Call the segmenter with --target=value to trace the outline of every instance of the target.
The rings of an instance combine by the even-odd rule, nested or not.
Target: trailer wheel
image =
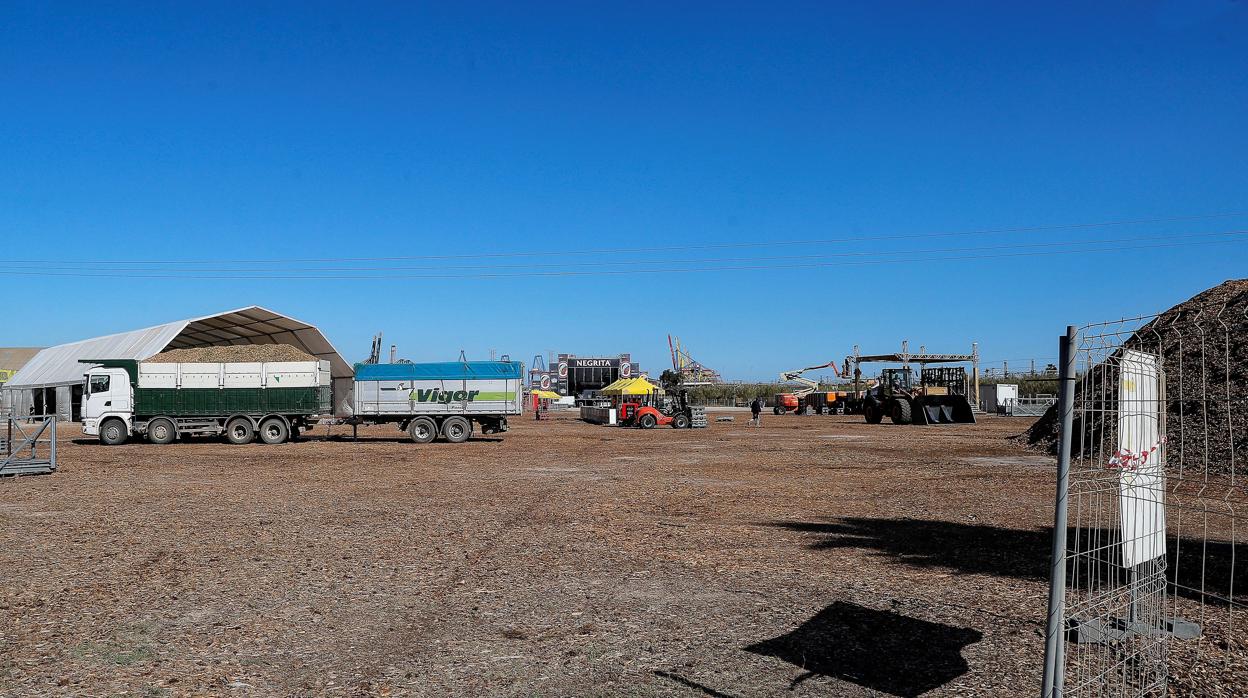
[[[100,429],[100,440],[102,444],[111,446],[123,444],[127,439],[127,431],[124,422],[119,419],[113,418],[104,421]]]
[[[243,417],[239,417],[231,420],[226,424],[225,435],[228,442],[236,445],[247,444],[253,440],[254,436],[254,427],[249,419]]]
[[[653,429],[657,424],[657,419],[651,414],[644,414],[639,418],[638,423],[641,429]]]
[[[689,428],[690,424],[689,419],[684,413],[679,413],[674,415],[671,424],[673,428],[680,429]]]
[[[425,417],[418,417],[409,424],[408,431],[409,435],[413,442],[420,444],[432,442],[438,436],[438,431],[437,426],[432,419]]]
[[[910,424],[912,420],[912,414],[911,405],[909,401],[905,399],[896,399],[891,406],[890,417],[893,424],[901,425]]]
[[[158,418],[149,422],[147,432],[148,440],[154,444],[168,444],[174,442],[177,437],[176,427],[170,419],[164,418]]]
[[[259,435],[262,442],[266,444],[274,445],[283,443],[290,437],[290,432],[285,422],[279,417],[270,417],[261,422],[259,429]]]
[[[466,418],[459,416],[453,416],[448,418],[443,422],[442,429],[442,434],[449,443],[461,443],[468,440],[471,434],[471,425]]]

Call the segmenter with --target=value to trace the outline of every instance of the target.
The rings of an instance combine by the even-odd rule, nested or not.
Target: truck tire
[[[785,409],[781,406],[778,405],[773,407],[773,414],[777,416],[781,415],[785,413]]]
[[[177,432],[176,427],[170,419],[161,417],[148,422],[147,434],[148,440],[154,444],[168,444],[174,442],[177,438]]]
[[[689,418],[684,413],[679,413],[673,416],[671,427],[678,429],[682,429],[689,428],[690,424]]]
[[[461,443],[468,440],[471,435],[472,430],[470,422],[465,418],[461,416],[453,416],[446,419],[442,425],[442,434],[449,443]]]
[[[269,417],[261,422],[259,428],[259,437],[263,443],[274,445],[283,443],[289,439],[290,431],[285,421],[279,417]]]
[[[912,411],[910,402],[905,399],[895,399],[890,406],[890,417],[893,424],[902,425],[910,424],[912,421]]]
[[[433,420],[427,417],[419,417],[411,421],[408,427],[408,433],[413,442],[420,444],[424,444],[429,443],[436,439],[438,434],[438,429]]]
[[[638,420],[639,427],[645,429],[653,429],[657,424],[657,419],[651,414],[643,414]]]
[[[225,438],[229,443],[238,445],[251,443],[255,436],[253,424],[249,419],[243,417],[239,417],[230,420],[226,425],[225,430]]]
[[[121,419],[113,418],[104,421],[100,428],[99,438],[101,443],[109,446],[122,444],[126,442],[128,436],[125,424]]]

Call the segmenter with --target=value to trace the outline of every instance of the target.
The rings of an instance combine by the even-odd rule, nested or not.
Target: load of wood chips
[[[315,361],[315,357],[291,345],[283,344],[252,344],[241,345],[210,346],[167,350],[145,360],[146,363],[178,363],[215,362],[219,363],[242,362]]]
[[[1164,366],[1167,413],[1168,461],[1211,472],[1244,474],[1244,454],[1248,452],[1248,387],[1248,279],[1229,280],[1169,309],[1125,339],[1123,347],[1161,354]],[[1117,449],[1118,376],[1112,364],[1084,373],[1075,385],[1075,414],[1071,454],[1099,460],[1103,451]],[[1060,419],[1058,405],[1054,405],[1022,436],[1030,446],[1057,453]],[[1121,348],[1111,353],[1114,363],[1121,354]]]

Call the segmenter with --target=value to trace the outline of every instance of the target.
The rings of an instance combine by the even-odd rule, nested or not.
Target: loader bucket
[[[956,424],[967,423],[974,424],[976,420],[972,409],[966,398],[958,395],[930,395],[917,399],[920,408],[917,412],[915,422],[921,424]]]

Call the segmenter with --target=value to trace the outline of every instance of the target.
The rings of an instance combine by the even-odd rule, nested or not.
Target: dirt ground
[[[55,475],[0,480],[0,695],[342,695],[709,696],[1035,695],[1040,676],[1053,490],[1052,461],[1009,442],[1030,423],[1001,417],[955,427],[870,426],[857,417],[765,417],[761,429],[736,419],[701,430],[631,430],[586,424],[569,418],[517,421],[505,437],[417,447],[391,426],[365,429],[359,442],[314,440],[277,446],[229,446],[213,441],[104,447],[82,438],[62,441],[61,468]]]

